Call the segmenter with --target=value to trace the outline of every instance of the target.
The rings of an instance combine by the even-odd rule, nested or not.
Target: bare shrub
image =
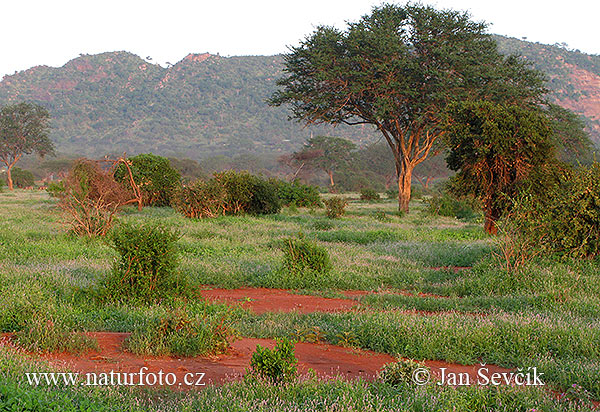
[[[103,168],[99,162],[88,159],[78,159],[64,181],[64,191],[60,197],[59,207],[64,211],[71,231],[77,235],[91,237],[104,236],[113,225],[115,216],[120,208],[127,204],[137,202],[136,198],[120,184],[113,178],[113,168]]]

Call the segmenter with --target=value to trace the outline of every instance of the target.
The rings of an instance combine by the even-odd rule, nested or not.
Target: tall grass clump
[[[48,352],[72,352],[78,353],[99,348],[96,340],[82,333],[73,330],[65,325],[63,321],[56,317],[46,314],[37,313],[28,320],[23,329],[15,333],[15,340],[20,347],[28,351],[41,353]]]
[[[123,224],[114,229],[110,237],[111,245],[119,255],[113,266],[112,273],[105,281],[105,294],[113,299],[149,303],[174,294],[185,292],[185,280],[177,273],[178,257],[178,249],[176,243],[180,236],[179,232],[160,224],[150,223],[143,224]]]
[[[312,271],[318,274],[327,274],[331,269],[331,264],[327,250],[313,242],[307,240],[303,238],[299,239],[290,238],[285,240],[283,245],[284,257],[284,267],[288,272],[296,274],[307,270]]]
[[[170,309],[165,315],[152,317],[136,327],[130,336],[125,342],[125,346],[130,352],[140,355],[151,355],[155,356],[170,355],[191,357],[204,355],[225,353],[229,347],[229,340],[234,334],[227,319],[223,316],[194,313],[184,307]]]

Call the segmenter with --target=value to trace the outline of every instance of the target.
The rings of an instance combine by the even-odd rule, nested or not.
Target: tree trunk
[[[10,190],[12,191],[13,189],[13,182],[11,173],[12,165],[9,165],[7,168],[7,181],[9,189]]]
[[[485,209],[484,228],[485,232],[491,235],[496,235],[498,230],[496,225],[496,221],[500,218],[498,211],[492,206],[487,206]]]
[[[412,173],[414,167],[409,164],[405,164],[403,168],[400,171],[398,178],[399,198],[398,197],[399,205],[399,212],[409,213],[409,203],[411,195],[411,191]]]
[[[335,187],[334,186],[333,171],[331,170],[327,170],[327,172],[329,176],[331,188]]]

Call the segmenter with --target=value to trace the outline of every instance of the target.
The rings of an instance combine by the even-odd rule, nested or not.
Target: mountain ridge
[[[162,67],[127,51],[118,51],[96,54],[83,54],[58,67],[38,66],[4,77],[0,83],[0,105],[25,100],[41,104],[48,108],[52,117],[51,137],[61,152],[92,156],[125,151],[129,153],[150,152],[173,156],[200,157],[246,153],[286,153],[299,147],[311,134],[331,134],[348,138],[360,144],[376,140],[380,137],[371,127],[327,126],[303,128],[300,124],[288,121],[287,108],[270,107],[264,102],[276,89],[276,80],[282,76],[283,56],[223,56],[206,53],[190,53],[174,65]],[[517,52],[547,74],[552,100],[583,115],[594,141],[600,144],[600,56],[589,55],[555,46],[543,45],[496,35],[500,52],[508,54]]]

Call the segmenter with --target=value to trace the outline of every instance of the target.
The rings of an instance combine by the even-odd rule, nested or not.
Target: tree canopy
[[[519,189],[527,185],[529,189],[543,188],[552,172],[553,165],[557,165],[551,123],[540,108],[500,104],[491,102],[475,101],[456,104],[450,108],[453,120],[449,127],[448,142],[450,150],[447,159],[449,168],[458,172],[455,177],[454,188],[462,194],[474,195],[482,201],[485,214],[485,230],[492,234],[496,233],[496,222],[510,205],[510,201]],[[531,177],[538,176],[537,181]]]
[[[49,130],[49,113],[44,107],[37,105],[24,102],[5,106],[0,109],[0,160],[7,166],[7,181],[9,189],[13,190],[13,182],[11,174],[12,168],[24,154],[28,154],[35,153],[42,157],[46,155],[54,152],[54,146],[48,136]]]
[[[399,210],[408,211],[412,172],[414,167],[425,160],[443,135],[447,107],[454,101],[468,99],[483,99],[514,102],[531,102],[539,100],[544,92],[542,75],[514,56],[505,58],[498,53],[494,39],[485,32],[485,24],[472,21],[468,14],[449,10],[439,11],[429,6],[415,5],[383,5],[354,23],[349,23],[344,31],[322,25],[285,56],[285,77],[278,81],[279,88],[269,102],[274,105],[290,104],[292,118],[307,124],[370,124],[383,134],[394,156],[399,189]]]

